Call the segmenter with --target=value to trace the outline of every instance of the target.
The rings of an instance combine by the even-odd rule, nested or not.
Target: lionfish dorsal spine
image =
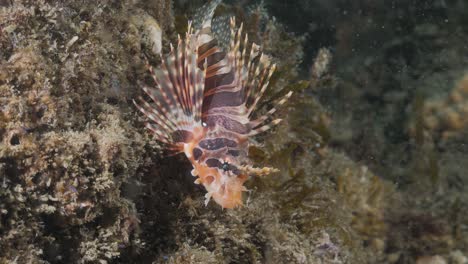
[[[230,30],[231,36],[229,45],[229,49],[224,57],[213,64],[208,56],[208,66],[210,70],[206,76],[205,89],[204,93],[205,97],[202,110],[204,119],[208,124],[213,123],[221,124],[225,129],[239,133],[246,137],[258,134],[267,130],[281,121],[281,119],[275,119],[268,123],[267,122],[276,111],[278,106],[282,105],[291,96],[291,92],[287,94],[269,110],[262,116],[252,121],[251,120],[259,101],[263,96],[269,85],[269,81],[276,69],[276,65],[272,64],[269,57],[261,53],[257,45],[252,44],[249,50],[247,34],[243,34],[243,23],[237,30],[235,19],[231,17],[230,24]],[[216,65],[216,71],[211,69],[214,65]]]

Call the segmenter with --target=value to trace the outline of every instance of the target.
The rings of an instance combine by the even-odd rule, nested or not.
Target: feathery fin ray
[[[180,131],[190,131],[197,126],[201,126],[201,110],[205,77],[206,72],[197,66],[198,60],[198,42],[197,37],[194,33],[190,25],[184,40],[179,37],[177,48],[171,47],[171,51],[166,59],[162,59],[161,69],[154,71],[152,67],[148,66],[150,72],[157,87],[152,88],[145,86],[142,88],[151,100],[151,103],[140,97],[133,102],[139,110],[152,122],[146,122],[146,127],[153,132],[155,139],[165,144],[170,149],[181,151],[180,141],[176,140],[172,137]]]

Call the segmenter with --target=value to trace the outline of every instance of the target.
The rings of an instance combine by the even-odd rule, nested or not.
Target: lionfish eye
[[[228,162],[224,162],[222,165],[222,169],[225,171],[229,171],[230,170],[230,166]]]

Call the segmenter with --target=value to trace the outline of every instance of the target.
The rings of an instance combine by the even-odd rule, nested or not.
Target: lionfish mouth
[[[209,202],[210,198],[213,198],[214,201],[219,204],[224,208],[230,208],[230,209],[242,206],[243,204],[242,197],[243,192],[248,191],[243,184],[249,177],[248,175],[262,176],[279,171],[277,169],[268,167],[260,168],[254,168],[250,166],[242,167],[243,174],[237,176],[236,178],[225,181],[220,185],[213,181],[205,185],[205,186],[208,191],[205,203]],[[222,177],[225,175],[219,175]]]
[[[226,188],[221,188],[220,192],[219,192],[212,194],[212,197],[215,202],[219,204],[224,208],[232,209],[243,205],[242,198],[242,191],[235,191],[227,193],[225,191]]]
[[[235,178],[224,181],[220,179],[209,184],[205,184],[205,188],[206,188],[208,192],[205,196],[206,199],[205,202],[207,204],[211,198],[217,203],[221,205],[224,208],[235,208],[243,205],[242,198],[243,194],[247,189],[243,185],[248,177],[244,175],[240,175]],[[219,184],[219,182],[223,182],[222,184]]]

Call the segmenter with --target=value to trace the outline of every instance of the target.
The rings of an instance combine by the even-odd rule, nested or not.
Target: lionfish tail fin
[[[189,29],[184,39],[179,37],[177,48],[171,47],[171,51],[166,59],[162,59],[161,68],[155,71],[152,67],[147,65],[155,83],[155,87],[142,86],[142,89],[151,100],[146,100],[140,97],[134,103],[140,112],[144,114],[148,119],[146,126],[154,135],[154,138],[164,144],[166,149],[177,152],[182,150],[180,143],[187,141],[193,128],[197,126],[201,126],[201,108],[203,100],[203,95],[205,76],[206,72],[197,66],[198,60],[198,38],[194,33],[189,23]]]

